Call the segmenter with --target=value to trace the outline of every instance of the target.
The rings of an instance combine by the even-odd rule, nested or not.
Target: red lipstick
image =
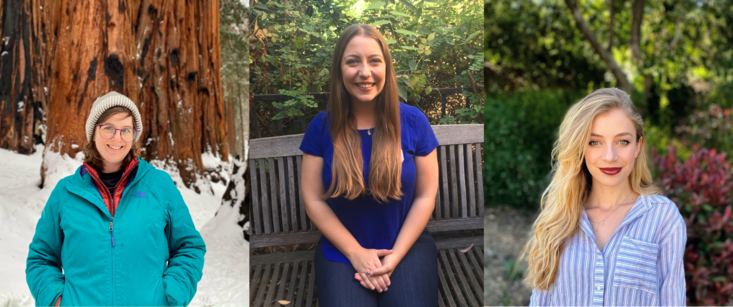
[[[599,168],[604,174],[611,175],[615,175],[619,173],[620,172],[622,168],[620,167],[616,167],[614,168]]]

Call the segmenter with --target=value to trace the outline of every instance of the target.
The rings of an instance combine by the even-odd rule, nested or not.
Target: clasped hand
[[[363,287],[380,292],[386,291],[391,284],[390,277],[394,269],[391,259],[392,250],[388,250],[366,249],[362,248],[349,257],[349,260],[356,271],[354,276],[360,283]],[[384,257],[380,262],[379,257]]]

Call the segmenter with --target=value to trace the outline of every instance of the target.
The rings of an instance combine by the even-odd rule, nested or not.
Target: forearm
[[[399,232],[393,248],[393,253],[391,256],[395,259],[398,264],[407,253],[420,235],[424,230],[434,209],[435,203],[435,198],[425,197],[415,198],[402,227]]]
[[[306,211],[309,217],[314,224],[323,234],[340,252],[344,254],[347,258],[362,247],[349,231],[348,231],[325,201],[319,200],[312,200],[310,201],[306,201]]]

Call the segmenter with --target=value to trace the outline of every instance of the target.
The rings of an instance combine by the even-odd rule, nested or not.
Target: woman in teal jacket
[[[54,189],[38,222],[27,260],[26,279],[37,306],[124,305],[186,306],[191,302],[202,274],[205,250],[204,242],[195,228],[183,198],[169,175],[135,156],[135,144],[142,130],[142,122],[136,106],[130,99],[113,91],[95,100],[86,127],[88,142],[84,147],[85,161],[74,174],[61,180]]]

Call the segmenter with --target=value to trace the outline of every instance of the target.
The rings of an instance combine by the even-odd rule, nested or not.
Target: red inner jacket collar
[[[104,183],[100,179],[96,169],[87,163],[85,161],[83,164],[89,174],[96,184],[97,189],[100,193],[105,204],[111,216],[114,217],[115,213],[123,192],[126,187],[131,172],[138,166],[139,162],[135,156],[127,165],[121,178],[115,186],[115,195],[112,196]]]

